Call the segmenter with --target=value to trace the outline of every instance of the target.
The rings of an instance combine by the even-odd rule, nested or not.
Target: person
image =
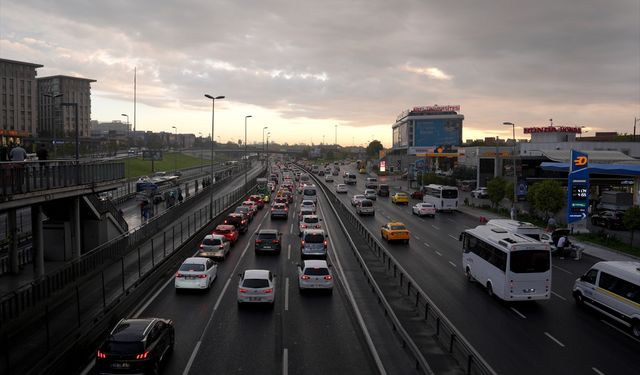
[[[26,160],[27,156],[27,154],[24,148],[22,148],[19,144],[12,148],[9,154],[11,161],[16,161],[21,162]]]
[[[37,157],[40,162],[40,166],[43,167],[46,163],[42,161],[44,161],[48,160],[48,152],[44,144],[40,144],[40,146],[37,151],[36,154]]]
[[[558,253],[562,260],[570,250],[570,246],[571,246],[570,242],[567,236],[565,235],[564,235],[559,238],[557,245]]]
[[[556,228],[557,224],[556,220],[553,216],[548,219],[547,227],[547,231],[549,232],[553,232]]]
[[[3,145],[0,146],[0,162],[10,161],[9,160],[9,155],[8,151],[7,146],[3,144]]]
[[[512,207],[510,211],[510,216],[511,220],[515,220],[516,216],[516,209],[515,205],[513,206]]]

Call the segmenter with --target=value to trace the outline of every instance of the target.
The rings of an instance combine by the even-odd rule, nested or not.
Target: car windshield
[[[545,250],[528,250],[524,251],[513,251],[510,255],[510,271],[516,273],[539,273],[548,271],[550,268],[550,252]]]
[[[364,207],[372,207],[373,205],[374,204],[370,201],[368,200],[364,200],[362,201],[361,202],[361,206]]]
[[[328,269],[323,267],[321,268],[311,268],[307,267],[306,269],[305,267],[304,273],[305,275],[314,276],[322,276],[329,275],[329,271]]]
[[[102,348],[103,351],[110,354],[120,354],[124,355],[129,354],[135,354],[144,352],[144,344],[138,341],[134,342],[114,341],[107,341]]]
[[[186,271],[201,272],[205,270],[205,268],[204,264],[184,263],[183,263],[180,268],[179,270],[182,271]]]
[[[221,240],[217,238],[212,238],[214,239],[204,239],[202,243],[203,245],[210,246],[216,246],[222,244],[222,242]]]
[[[257,239],[262,240],[272,240],[277,239],[277,234],[275,233],[259,233],[257,237]]]
[[[324,235],[320,234],[312,233],[314,234],[309,234],[305,236],[305,241],[309,243],[322,243],[324,240]]]
[[[389,188],[389,186],[387,185],[380,185],[379,188],[381,190],[388,190]]]
[[[265,288],[269,287],[269,283],[267,279],[244,279],[242,285],[243,287],[252,288]]]
[[[304,191],[304,195],[316,195],[316,190],[314,189],[305,189]]]
[[[393,230],[404,230],[407,228],[403,225],[392,225],[389,227]]]

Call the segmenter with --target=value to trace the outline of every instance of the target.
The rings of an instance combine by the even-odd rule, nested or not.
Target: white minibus
[[[531,223],[514,220],[506,219],[492,219],[487,222],[487,225],[492,225],[506,230],[510,232],[526,236],[534,239],[538,241],[542,240],[541,239],[541,235],[545,232],[542,228],[538,227]]]
[[[435,205],[437,211],[447,211],[456,210],[458,207],[458,187],[432,184],[431,184],[423,187],[423,202],[427,203],[431,203]]]
[[[303,189],[303,193],[302,200],[310,200],[314,202],[315,203],[317,203],[317,190],[315,185],[305,185]]]

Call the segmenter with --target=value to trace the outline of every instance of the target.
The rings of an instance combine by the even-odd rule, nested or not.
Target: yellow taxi
[[[364,168],[360,168],[359,171],[360,174],[364,174],[366,173],[366,169]]]
[[[408,244],[410,237],[410,232],[403,223],[399,222],[389,222],[381,227],[381,237],[387,241],[403,241]]]
[[[392,203],[397,204],[403,204],[408,205],[409,201],[409,196],[405,193],[404,193],[399,192],[392,195],[391,198]]]

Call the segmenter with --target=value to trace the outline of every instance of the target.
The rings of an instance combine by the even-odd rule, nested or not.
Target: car
[[[389,222],[381,227],[381,237],[388,242],[391,241],[403,241],[408,244],[410,237],[410,232],[403,223],[399,222]]]
[[[409,196],[405,193],[397,192],[391,196],[391,199],[392,203],[397,204],[403,204],[407,205],[409,202]]]
[[[210,234],[212,235],[206,235],[200,244],[197,255],[199,257],[205,257],[220,258],[225,259],[230,250],[230,243],[224,235]]]
[[[317,174],[321,177],[325,175],[325,172],[323,170],[319,170]]]
[[[287,206],[288,206],[289,202],[288,198],[286,196],[282,195],[280,196],[276,196],[273,201],[273,204],[283,204]]]
[[[435,217],[436,212],[436,208],[434,204],[432,203],[428,203],[424,202],[422,203],[418,203],[412,207],[412,212],[414,215],[423,216],[428,216]]]
[[[308,215],[314,215],[316,212],[315,207],[309,206],[301,206],[299,211],[298,214],[298,219],[299,221],[302,220],[302,217]]]
[[[368,189],[376,189],[378,188],[378,184],[377,179],[376,177],[367,177],[365,181],[365,188]]]
[[[325,177],[325,182],[334,182],[334,180],[333,175],[329,174],[326,174]]]
[[[258,208],[258,204],[254,201],[249,199],[249,200],[242,202],[242,206],[245,206],[250,208],[253,213],[252,212],[252,216],[254,216],[257,214]]]
[[[174,350],[175,340],[175,332],[173,320],[161,318],[144,318],[142,319],[121,319],[110,332],[105,340],[99,347],[96,353],[95,364],[95,373],[101,374],[126,373],[157,373],[160,366]]]
[[[476,189],[471,192],[472,197],[481,199],[485,199],[489,197],[488,191],[486,187],[481,187],[477,189]]]
[[[191,257],[184,260],[175,275],[174,284],[176,290],[185,289],[209,289],[217,275],[217,264],[210,259],[199,257]]]
[[[372,201],[368,199],[362,199],[356,203],[356,213],[359,215],[375,215],[375,211],[374,206]]]
[[[280,253],[282,245],[282,234],[275,229],[260,229],[256,235],[255,244],[254,248],[256,253],[261,252],[275,252]]]
[[[344,184],[336,184],[335,187],[336,193],[347,193],[348,191],[347,186]]]
[[[302,264],[298,264],[298,281],[299,291],[312,290],[324,290],[331,293],[333,289],[333,276],[331,270],[331,266],[327,264],[326,260],[304,260]]]
[[[323,220],[316,215],[302,215],[298,226],[299,230],[299,236],[301,236],[303,231],[307,229],[321,229],[321,223],[319,223]]]
[[[308,229],[304,230],[301,236],[301,258],[303,259],[311,257],[315,257],[326,258],[327,254],[327,246],[328,244],[326,239],[327,237],[323,229]]]
[[[390,194],[389,185],[387,184],[380,184],[378,187],[377,191],[377,195],[380,196],[388,197]]]
[[[366,169],[364,168],[360,168],[359,170],[359,174],[364,174],[366,173]]]
[[[276,286],[274,280],[275,276],[270,270],[256,269],[249,269],[239,274],[240,279],[238,284],[237,293],[237,302],[239,307],[248,303],[266,303],[272,308],[275,302],[275,298]]]
[[[357,177],[355,174],[349,173],[342,179],[344,180],[343,182],[348,185],[356,185],[357,183]]]
[[[211,234],[218,235],[223,235],[231,245],[234,245],[237,241],[239,237],[239,233],[235,226],[231,225],[219,224],[214,230]]]
[[[336,169],[334,169],[332,173],[333,176],[339,176],[340,169],[338,168]]]
[[[377,195],[376,190],[372,189],[365,189],[364,194],[365,198],[371,200],[377,200]]]
[[[596,214],[592,215],[591,220],[590,219],[592,225],[605,227],[611,229],[613,228],[624,229],[623,218],[623,213],[615,211],[602,211]]]
[[[248,220],[248,221],[252,221],[254,216],[254,212],[250,207],[242,205],[239,206],[234,209],[234,213],[242,214],[246,216]]]
[[[256,204],[259,210],[263,208],[265,203],[264,198],[262,195],[257,194],[249,196],[249,200],[250,200],[256,203]]]
[[[356,194],[358,195],[354,195],[351,199],[351,204],[352,206],[356,206],[357,202],[361,200],[366,199],[364,195]]]
[[[280,218],[288,219],[288,209],[285,203],[274,203],[271,209],[270,215],[271,219]]]
[[[248,228],[248,221],[249,221],[246,215],[237,213],[232,213],[228,215],[227,216],[223,223],[225,224],[234,225],[239,232],[242,233],[246,232]]]
[[[306,199],[303,199],[300,204],[300,207],[309,207],[313,208],[313,213],[315,213],[316,209],[316,205],[314,201]]]
[[[344,178],[348,177],[350,173],[348,171],[344,171],[343,174],[343,178]]]
[[[422,200],[424,196],[424,195],[423,191],[417,190],[419,191],[415,191],[410,194],[410,198],[413,199],[417,199]]]

